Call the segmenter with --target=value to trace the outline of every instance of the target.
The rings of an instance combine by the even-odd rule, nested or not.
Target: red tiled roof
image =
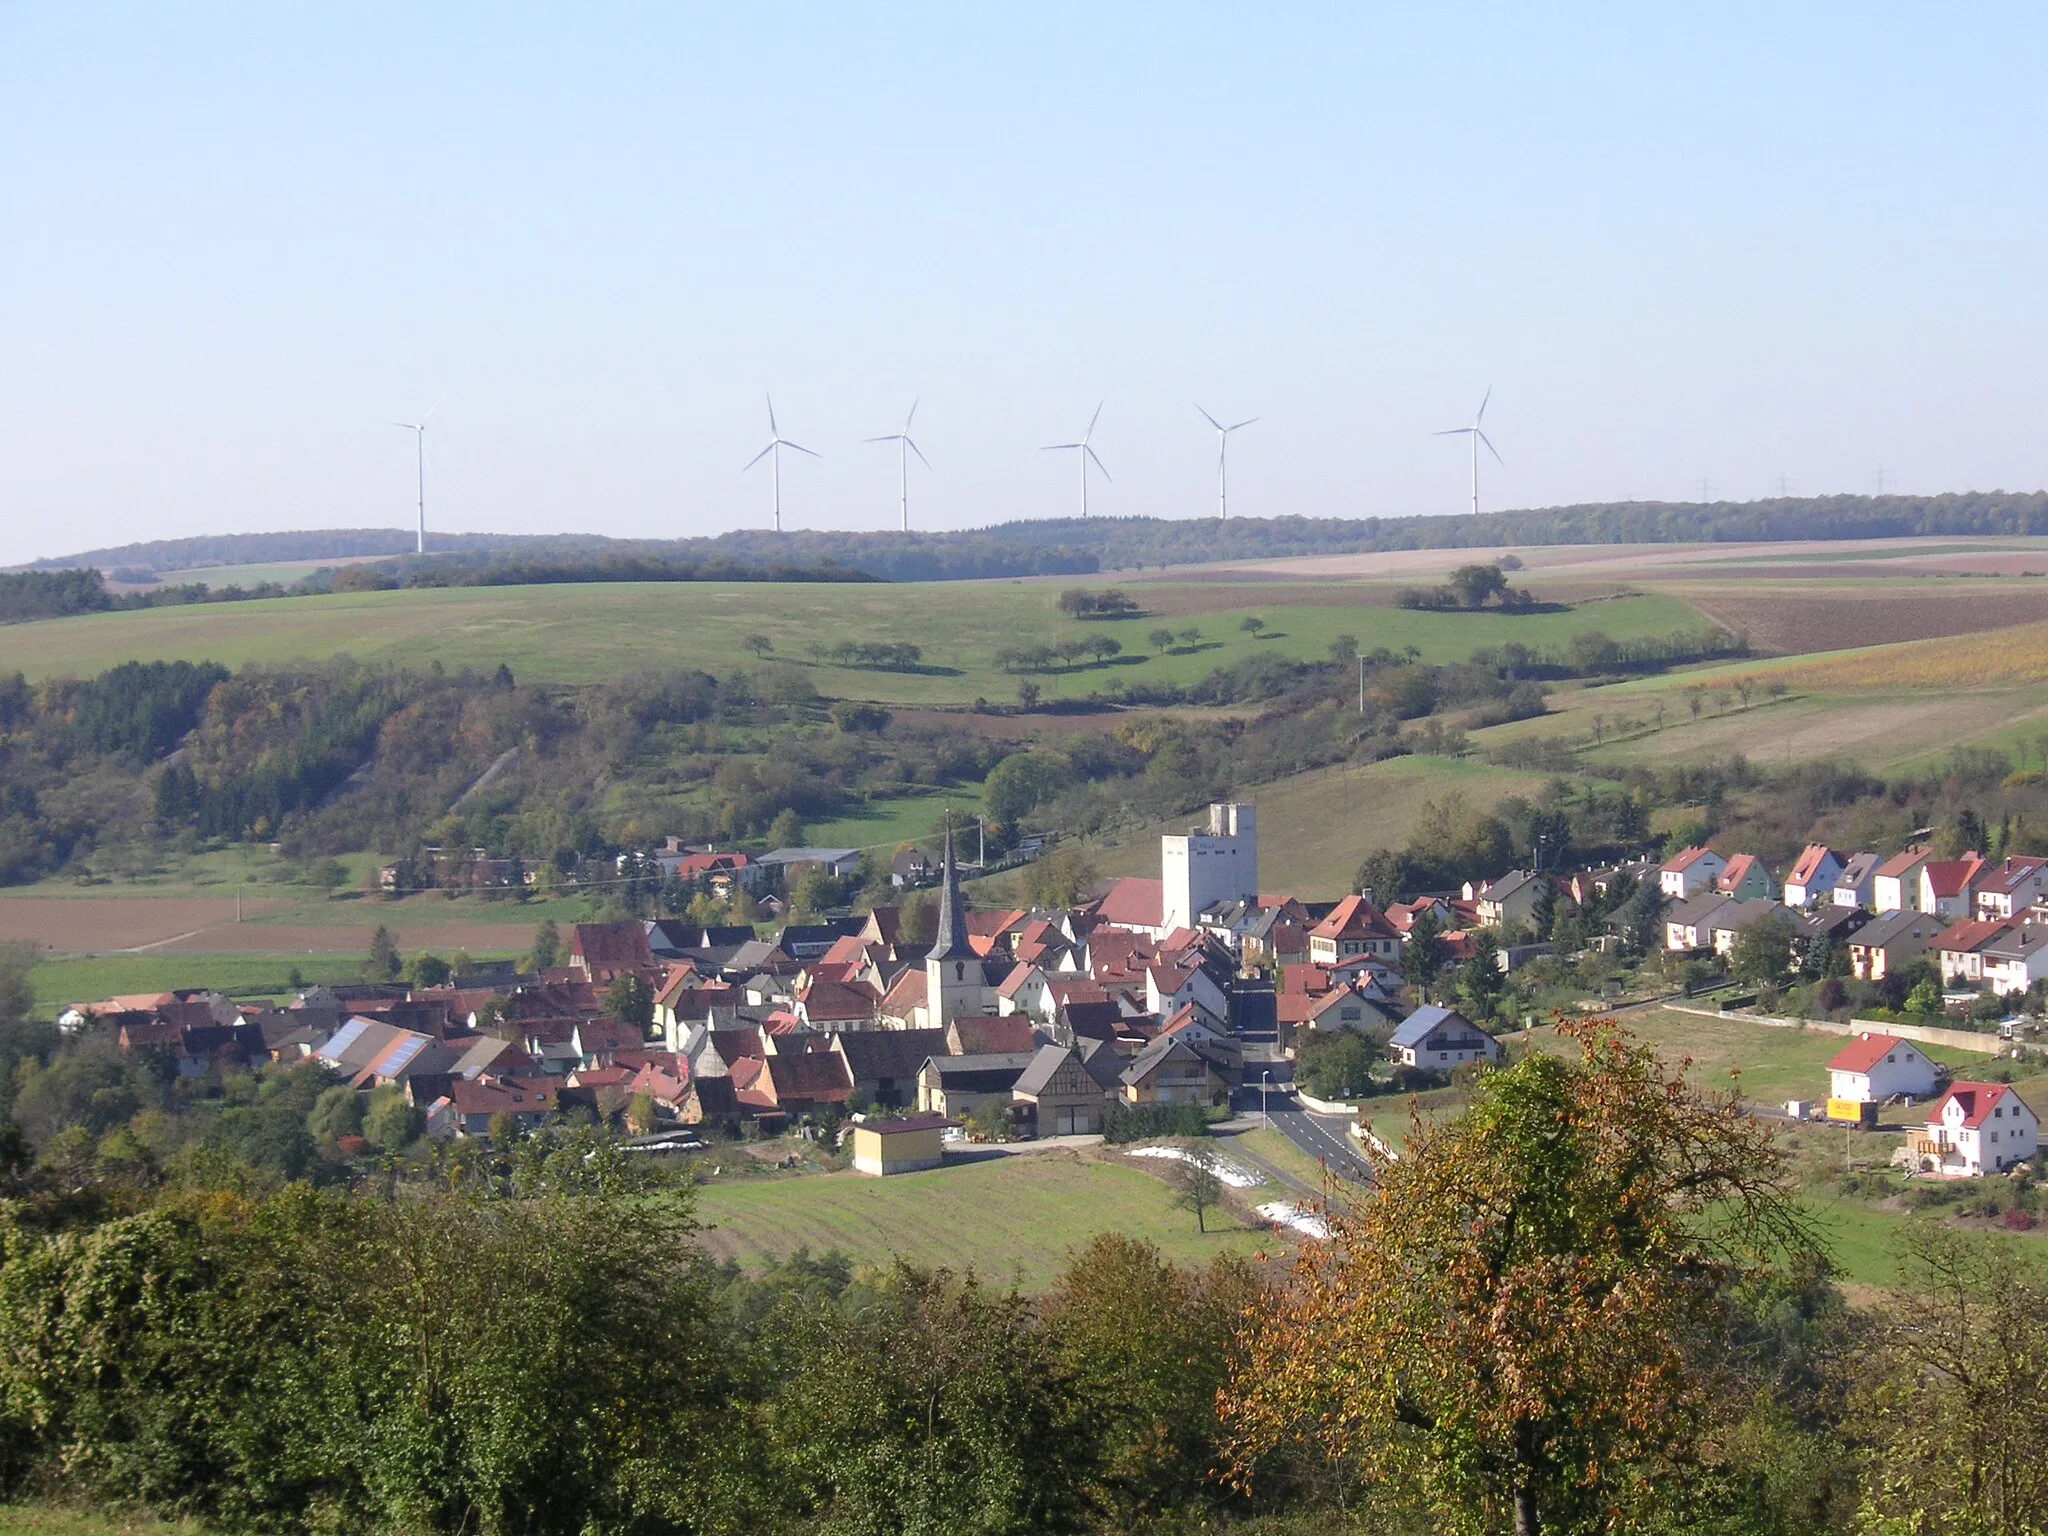
[[[1096,907],[1097,916],[1107,922],[1124,926],[1154,928],[1162,921],[1163,905],[1163,881],[1135,878],[1123,878],[1113,881]]]
[[[1976,1129],[1989,1117],[1993,1109],[2010,1093],[2019,1104],[2025,1104],[2009,1086],[1959,1080],[1951,1084],[1947,1092],[1929,1107],[1927,1122],[1930,1126],[1940,1125],[1947,1103],[1952,1099],[1959,1101],[1963,1111],[1962,1125],[1966,1128]]]
[[[1675,855],[1660,866],[1660,873],[1670,872],[1674,873],[1684,871],[1711,853],[1710,849],[1703,847],[1690,847]]]
[[[1857,1037],[1828,1062],[1828,1070],[1853,1073],[1866,1073],[1889,1052],[1906,1043],[1901,1038],[1879,1033],[1870,1033]]]
[[[1881,863],[1876,871],[1876,876],[1886,878],[1902,878],[1927,858],[1926,849],[1909,846]]]
[[[1980,858],[1966,858],[1961,860],[1928,862],[1923,869],[1923,874],[1936,898],[1960,896],[1986,865]]]
[[[1831,851],[1826,845],[1816,843],[1805,846],[1788,876],[1788,883],[1802,885],[1809,883],[1816,878],[1820,867],[1831,855]]]
[[[1378,909],[1359,895],[1355,894],[1344,898],[1330,914],[1311,931],[1311,936],[1328,940],[1371,938],[1394,940],[1399,938],[1399,933]]]
[[[840,1102],[851,1096],[853,1085],[844,1057],[836,1053],[825,1052],[775,1056],[766,1061],[766,1086],[778,1104],[788,1101]]]
[[[1937,950],[1968,954],[2004,931],[2014,921],[2009,919],[1990,919],[1986,920],[1966,920],[1955,923],[1936,937],[1931,946]]]
[[[1734,889],[1746,879],[1752,869],[1758,866],[1758,861],[1754,855],[1741,853],[1730,858],[1716,882],[1717,887],[1725,891]]]
[[[632,969],[651,966],[653,962],[644,927],[636,920],[576,925],[570,951],[572,956],[580,957],[589,969],[604,968]]]
[[[1030,1019],[1021,1013],[995,1018],[961,1018],[954,1021],[962,1055],[1018,1053],[1035,1050],[1037,1044]]]

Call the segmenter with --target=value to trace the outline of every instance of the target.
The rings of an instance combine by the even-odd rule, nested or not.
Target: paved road
[[[1370,1180],[1369,1165],[1349,1137],[1345,1117],[1314,1115],[1298,1107],[1290,1100],[1283,1101],[1275,1097],[1270,1107],[1270,1124],[1298,1149],[1323,1162],[1339,1177],[1363,1183]]]

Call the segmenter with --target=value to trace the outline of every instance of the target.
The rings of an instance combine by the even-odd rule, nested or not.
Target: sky
[[[786,436],[823,456],[784,461],[786,526],[881,529],[897,520],[895,450],[862,440],[897,430],[915,397],[912,523],[954,528],[1079,511],[1073,457],[1040,449],[1079,436],[1099,401],[1097,514],[1210,515],[1216,506],[1215,435],[1194,408],[1260,421],[1231,439],[1231,512],[1355,517],[1468,510],[1464,424],[1490,388],[1484,506],[1876,490],[2035,489],[2048,482],[2042,391],[2048,7],[2021,5],[1059,5],[60,5],[0,4],[0,564],[140,539],[304,527],[410,526],[413,442],[389,422],[427,412],[429,529],[679,537],[768,524],[767,393]]]

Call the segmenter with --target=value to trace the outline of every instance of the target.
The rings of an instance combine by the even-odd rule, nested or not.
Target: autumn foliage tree
[[[1793,1181],[1764,1124],[1743,1114],[1732,1095],[1703,1095],[1610,1020],[1563,1023],[1579,1058],[1534,1052],[1478,1081],[1468,1112],[1441,1126],[1416,1120],[1402,1158],[1382,1164],[1377,1196],[1334,1220],[1334,1241],[1304,1254],[1290,1300],[1250,1326],[1243,1363],[1223,1397],[1240,1477],[1254,1477],[1262,1461],[1307,1447],[1351,1468],[1366,1483],[1419,1490],[1443,1531],[1544,1533],[1627,1526],[1651,1506],[1666,1520],[1715,1483],[1714,1432],[1740,1417],[1748,1399],[1727,1387],[1724,1341],[1735,1288],[1811,1245],[1792,1199]]]

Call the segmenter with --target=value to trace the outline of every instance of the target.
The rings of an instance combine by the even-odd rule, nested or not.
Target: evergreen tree
[[[365,975],[373,981],[392,981],[398,977],[402,968],[402,961],[394,939],[388,928],[380,923],[375,930],[370,943]]]
[[[557,926],[551,918],[541,922],[536,930],[531,951],[533,969],[538,972],[554,968],[559,960],[560,940]]]

